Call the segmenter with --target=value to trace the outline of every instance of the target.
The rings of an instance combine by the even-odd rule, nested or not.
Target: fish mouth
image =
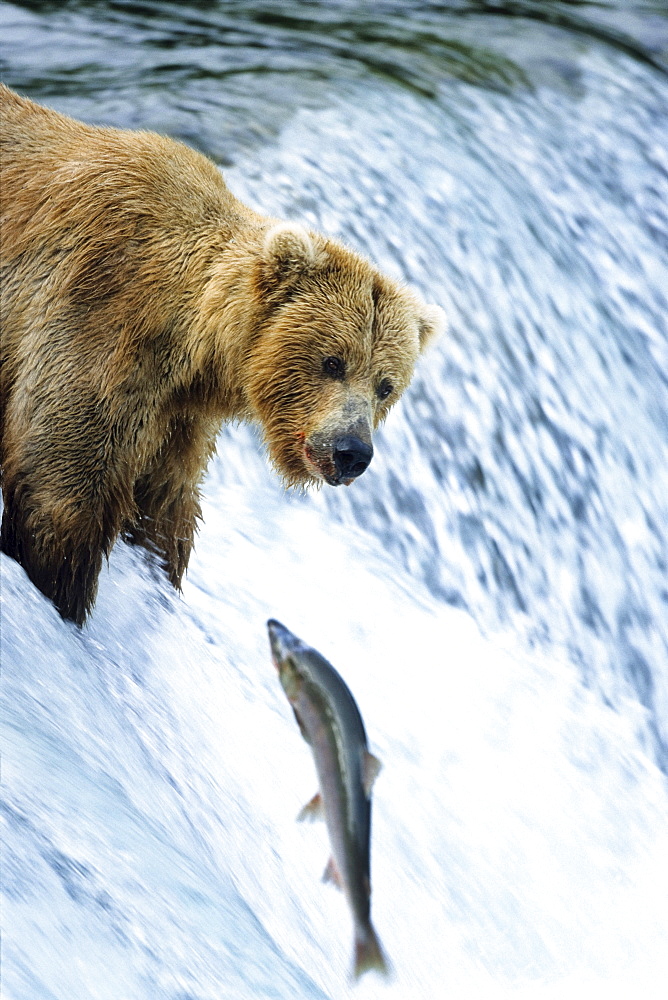
[[[281,664],[290,654],[294,652],[303,645],[299,639],[283,625],[275,619],[268,619],[267,626],[270,643],[272,658],[277,669],[279,669]]]

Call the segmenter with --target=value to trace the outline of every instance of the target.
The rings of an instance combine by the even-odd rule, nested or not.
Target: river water
[[[2,557],[4,924],[3,996],[8,1000],[240,1000],[262,998],[572,997],[580,987],[626,998],[663,996],[668,968],[668,77],[668,13],[665,2],[270,2],[100,3],[0,3],[2,79],[23,93],[86,121],[168,132],[213,156],[235,193],[261,212],[297,219],[344,240],[448,311],[451,330],[422,360],[411,388],[379,434],[372,467],[351,489],[284,494],[251,428],[225,428],[205,486],[204,522],[182,597],[177,597],[129,548],[118,544],[103,575],[95,614],[82,633],[61,621],[12,561]],[[263,622],[274,615],[325,653],[348,680],[362,708],[373,749],[385,762],[374,800],[373,907],[377,928],[395,968],[389,985],[369,975],[354,991],[349,985],[350,921],[342,898],[318,881],[328,853],[324,831],[293,822],[313,790],[313,769],[270,664]]]

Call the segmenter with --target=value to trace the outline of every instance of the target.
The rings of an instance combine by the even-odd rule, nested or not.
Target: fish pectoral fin
[[[320,819],[324,819],[324,811],[322,798],[319,792],[312,797],[306,805],[302,808],[297,817],[297,821],[301,822],[306,821],[315,821]]]
[[[333,883],[339,890],[343,889],[342,879],[333,857],[330,857],[325,869],[323,876],[322,881],[326,883]]]
[[[374,783],[382,767],[381,761],[367,750],[365,750],[362,765],[362,780],[364,789],[367,797],[370,797],[371,791]]]

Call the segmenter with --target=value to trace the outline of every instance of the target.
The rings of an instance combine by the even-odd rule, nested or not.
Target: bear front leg
[[[57,507],[49,510],[39,496],[40,490],[31,488],[30,480],[25,478],[19,484],[14,480],[4,483],[4,506],[0,536],[0,546],[5,553],[18,561],[36,587],[51,600],[62,617],[81,626],[92,608],[97,594],[98,578],[103,558],[108,555],[118,531],[120,520],[111,503],[95,502],[87,490],[83,496],[60,502]]]
[[[64,391],[55,378],[47,379],[39,393],[15,392],[7,408],[3,442],[3,488],[4,507],[0,537],[1,550],[18,561],[37,588],[53,602],[62,617],[82,625],[95,600],[102,559],[108,555],[121,528],[132,512],[132,479],[123,449],[116,444],[122,437],[119,428],[111,424],[98,401],[67,385]],[[56,401],[49,394],[51,385],[59,386]]]
[[[47,526],[28,527],[29,520],[24,519],[7,501],[3,513],[0,546],[3,552],[15,559],[23,567],[33,584],[51,601],[64,619],[71,620],[81,627],[94,603],[97,591],[97,579],[102,565],[103,547],[99,542],[76,543],[75,538],[62,538]]]
[[[179,590],[187,567],[201,510],[199,500],[199,486],[209,458],[214,449],[218,423],[201,418],[179,417],[173,419],[167,438],[148,467],[135,483],[134,494],[135,518],[123,528],[122,537],[129,544],[140,545],[156,556],[173,586]]]

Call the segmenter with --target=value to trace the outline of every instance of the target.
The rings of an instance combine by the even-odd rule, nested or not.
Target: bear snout
[[[318,479],[323,480],[330,486],[349,485],[365,471],[370,463],[373,453],[370,432],[368,437],[356,427],[335,432],[314,434],[303,442],[302,455],[309,472]]]
[[[337,438],[334,442],[333,459],[337,474],[341,481],[354,479],[363,474],[370,463],[373,453],[372,445],[363,441],[358,437],[350,435],[345,435]]]

